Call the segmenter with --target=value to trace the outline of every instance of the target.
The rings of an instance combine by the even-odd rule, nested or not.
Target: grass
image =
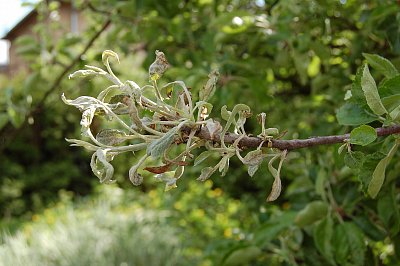
[[[69,202],[60,203],[57,207],[47,210],[43,214],[33,216],[33,221],[13,235],[4,234],[0,246],[0,265],[100,265],[188,265],[188,258],[182,255],[182,245],[178,237],[180,229],[167,222],[171,213],[164,211],[146,210],[133,201],[130,205],[122,204],[123,198],[119,189],[111,188],[104,196],[112,200],[98,199],[76,206]]]

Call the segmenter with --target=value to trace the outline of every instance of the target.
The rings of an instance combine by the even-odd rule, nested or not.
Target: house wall
[[[25,60],[17,54],[17,46],[15,42],[18,37],[25,35],[30,35],[38,38],[38,35],[33,30],[34,26],[38,23],[37,12],[33,11],[24,18],[22,22],[12,29],[6,37],[10,41],[9,56],[9,65],[2,70],[0,68],[0,73],[3,73],[12,76],[21,71],[29,71],[29,66]],[[73,30],[72,34],[78,34],[84,30],[86,25],[83,14],[72,7],[70,3],[61,2],[60,7],[57,13],[50,14],[50,16],[46,19],[48,22],[52,19],[59,20],[59,24],[57,28],[48,30],[53,34],[51,39],[55,41]],[[72,26],[77,24],[77,27]],[[50,28],[50,23],[48,24]]]

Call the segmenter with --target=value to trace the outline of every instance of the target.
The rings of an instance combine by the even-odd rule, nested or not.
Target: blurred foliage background
[[[117,51],[122,63],[113,67],[121,80],[130,79],[142,86],[147,82],[147,69],[153,60],[155,49],[163,50],[172,66],[166,73],[165,80],[184,80],[195,95],[205,82],[211,69],[218,68],[221,75],[213,101],[214,107],[212,116],[219,117],[220,106],[244,103],[250,106],[254,114],[266,111],[268,125],[288,131],[284,139],[347,133],[351,128],[338,125],[335,115],[358,68],[363,62],[362,52],[375,53],[390,59],[396,67],[400,68],[400,7],[398,1],[388,0],[361,1],[357,0],[326,1],[322,0],[257,0],[253,1],[197,0],[142,1],[138,0],[77,0],[72,2],[85,17],[87,29],[78,35],[65,35],[60,38],[50,38],[49,22],[57,26],[57,21],[40,20],[34,27],[39,38],[21,37],[18,42],[20,55],[29,63],[29,69],[11,78],[4,75],[0,77],[0,192],[0,228],[5,232],[0,246],[0,265],[123,265],[280,265],[400,265],[399,162],[395,160],[387,170],[388,181],[376,200],[371,200],[362,191],[355,172],[346,166],[337,152],[338,145],[292,151],[282,171],[283,193],[275,203],[264,202],[274,178],[262,168],[251,179],[239,162],[234,160],[226,177],[215,176],[204,184],[196,181],[201,167],[189,167],[177,189],[167,192],[151,178],[145,178],[145,184],[138,188],[132,186],[127,177],[128,169],[136,159],[132,156],[119,156],[114,163],[118,183],[111,186],[99,185],[89,166],[90,155],[82,149],[69,147],[63,138],[76,138],[80,133],[80,112],[61,103],[60,96],[63,91],[70,99],[82,95],[91,95],[108,85],[101,79],[69,81],[63,71],[73,72],[87,64],[100,65],[102,50],[109,49]],[[42,1],[34,6],[43,18],[60,6],[54,1]],[[260,133],[254,118],[247,125],[247,132]],[[329,203],[329,213],[321,215],[318,207],[319,202]],[[108,25],[91,44],[86,45],[105,24]],[[298,222],[300,211],[305,216],[304,221]],[[79,56],[87,45],[87,52]]]

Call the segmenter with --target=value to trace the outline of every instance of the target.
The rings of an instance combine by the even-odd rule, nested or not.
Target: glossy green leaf
[[[365,146],[371,143],[376,140],[377,136],[377,134],[374,128],[370,126],[366,125],[362,125],[362,126],[356,128],[351,131],[349,140],[351,144],[362,145],[360,146]]]
[[[400,142],[398,139],[395,143],[389,152],[386,157],[381,160],[376,167],[372,175],[372,178],[368,186],[368,194],[373,198],[375,198],[379,192],[380,191],[385,179],[385,174],[387,165],[389,164],[393,156],[396,152]]]
[[[375,69],[388,78],[391,78],[398,74],[398,71],[390,61],[385,58],[380,56],[376,54],[373,54],[363,53],[363,56],[367,59],[368,63],[369,64]]]
[[[313,233],[313,237],[315,245],[319,251],[324,257],[331,265],[335,265],[335,262],[333,256],[333,251],[331,241],[332,241],[333,231],[333,221],[331,217],[327,215],[327,217],[319,222],[314,229]]]
[[[363,74],[361,78],[361,87],[363,91],[368,105],[373,112],[378,115],[382,115],[386,113],[387,113],[387,111],[383,105],[380,98],[375,81],[371,75],[370,73],[367,65],[365,65],[363,70]]]
[[[341,107],[337,112],[336,116],[337,116],[338,123],[342,125],[348,125],[355,126],[369,123],[377,119],[377,117],[375,117],[367,113],[363,108],[356,104],[352,103],[347,103]]]
[[[300,227],[304,227],[308,225],[310,225],[326,216],[326,215],[328,211],[328,204],[322,201],[314,201],[309,203],[308,203],[305,208],[298,212],[297,217],[296,215],[295,223]]]

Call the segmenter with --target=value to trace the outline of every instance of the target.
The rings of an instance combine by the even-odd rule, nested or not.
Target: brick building
[[[15,42],[19,37],[26,35],[30,35],[34,37],[37,37],[36,33],[32,30],[38,21],[38,13],[36,9],[34,9],[29,13],[6,34],[2,39],[9,41],[9,49],[8,54],[9,60],[7,65],[0,66],[0,73],[6,74],[12,76],[22,70],[28,68],[27,64],[24,61],[17,53]],[[84,19],[82,13],[77,10],[70,1],[63,1],[59,0],[59,8],[55,11],[50,12],[49,16],[45,18],[45,21],[56,20],[60,22],[61,27],[54,32],[54,38],[58,38],[68,33],[77,34],[83,30],[85,25]]]

